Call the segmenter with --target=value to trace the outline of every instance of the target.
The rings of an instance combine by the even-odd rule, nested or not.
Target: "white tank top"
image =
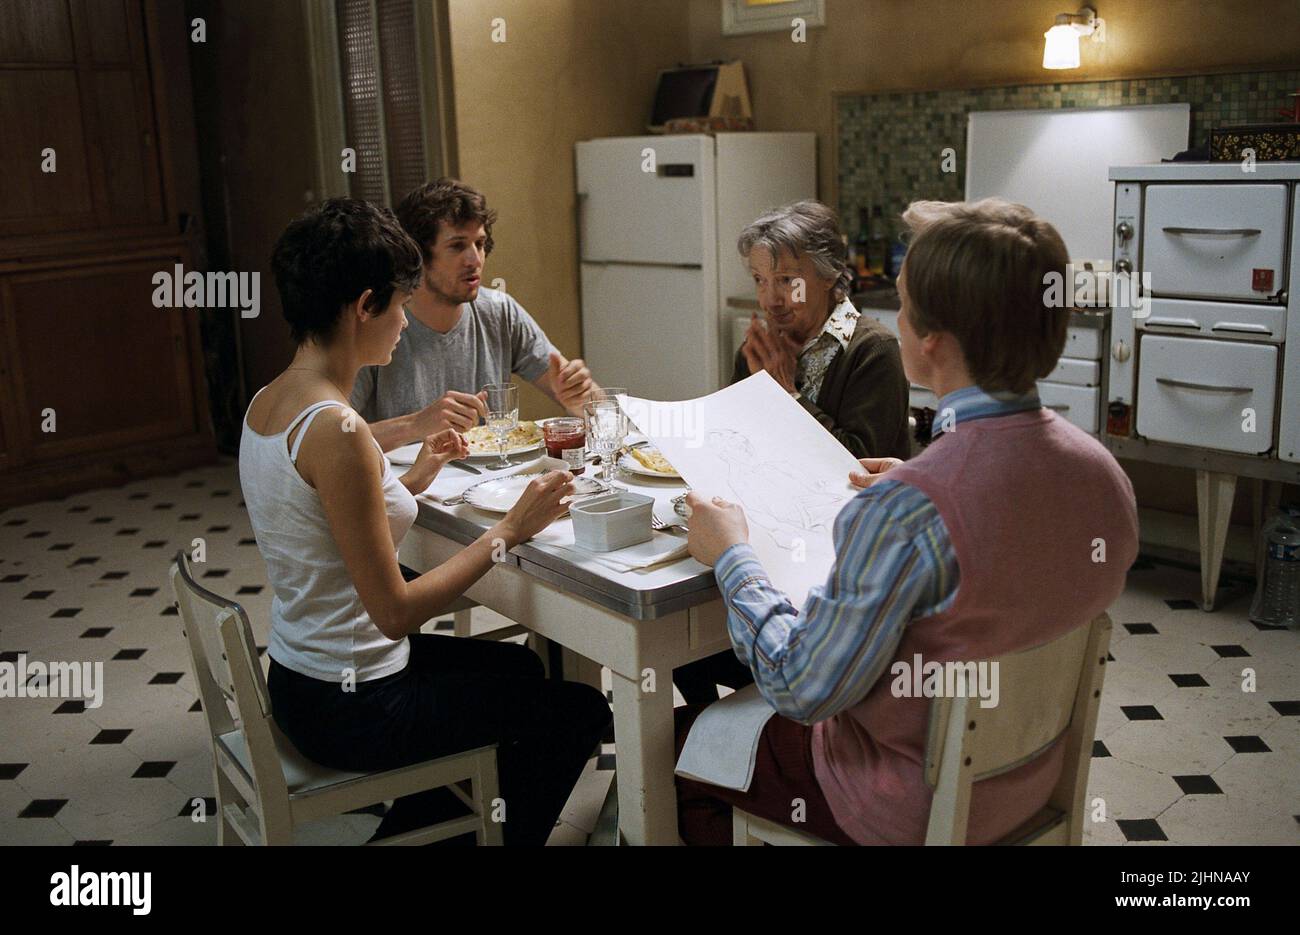
[[[351,670],[356,681],[366,681],[402,670],[408,661],[408,640],[391,641],[374,625],[361,601],[337,547],[317,491],[302,478],[295,467],[300,446],[316,414],[324,408],[346,405],[329,399],[304,408],[283,432],[268,436],[255,433],[244,419],[239,457],[239,472],[244,499],[273,593],[268,653],[280,664],[303,675],[330,682],[342,682]],[[419,510],[414,498],[393,473],[385,457],[382,487],[394,551],[413,523]],[[301,422],[302,427],[289,450],[286,439]]]

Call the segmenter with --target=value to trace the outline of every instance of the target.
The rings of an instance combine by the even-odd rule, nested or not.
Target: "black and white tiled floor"
[[[0,844],[211,844],[217,837],[214,823],[192,821],[196,799],[206,799],[204,813],[212,814],[212,766],[187,655],[166,577],[171,555],[202,537],[208,550],[201,581],[215,591],[235,597],[248,610],[258,642],[265,643],[270,600],[263,566],[242,507],[234,461],[216,466],[0,512],[0,659],[103,661],[106,699],[98,710],[60,699],[0,698]],[[1250,593],[1225,587],[1221,610],[1209,615],[1195,608],[1200,579],[1196,572],[1140,560],[1130,573],[1127,590],[1111,610],[1115,625],[1086,801],[1101,820],[1089,824],[1084,843],[1300,844],[1300,632],[1260,629],[1245,618]],[[613,774],[613,743],[590,761],[551,839],[551,844],[582,844],[593,828]],[[353,843],[366,839],[379,819],[358,813],[302,830],[303,843]],[[476,625],[493,626],[490,612],[476,611]],[[1243,691],[1243,680],[1253,673],[1255,691]]]

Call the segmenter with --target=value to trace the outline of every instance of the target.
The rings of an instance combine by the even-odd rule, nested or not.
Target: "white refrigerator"
[[[726,307],[728,296],[754,296],[753,283],[735,246],[741,230],[768,208],[816,195],[815,133],[743,133],[709,135],[673,135],[597,139],[576,144],[577,197],[583,354],[597,382],[628,388],[633,395],[662,400],[690,399],[718,390],[730,377],[734,349],[732,320],[750,314]]]

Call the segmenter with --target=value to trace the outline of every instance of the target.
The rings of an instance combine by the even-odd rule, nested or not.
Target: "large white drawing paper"
[[[763,370],[753,376],[707,396],[679,402],[658,402],[627,396],[618,397],[631,421],[656,444],[693,490],[708,496],[719,496],[743,506],[749,527],[751,544],[775,586],[785,592],[796,607],[802,607],[811,586],[824,583],[835,559],[832,536],[834,518],[856,491],[848,481],[850,471],[859,470],[858,460]]]

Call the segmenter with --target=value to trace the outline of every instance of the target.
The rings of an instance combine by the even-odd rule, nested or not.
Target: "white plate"
[[[415,442],[392,450],[386,453],[389,462],[394,465],[412,465],[418,455],[423,443],[421,442]]]
[[[527,485],[535,478],[544,475],[545,471],[529,471],[524,473],[489,479],[469,487],[464,493],[465,503],[488,512],[506,513],[517,503]],[[574,481],[578,496],[587,496],[604,492],[599,483],[590,478],[578,477]]]
[[[507,513],[519,499],[525,488],[541,472],[529,472],[486,480],[467,489],[464,494],[465,502],[473,506],[490,512]]]
[[[680,480],[682,476],[678,473],[665,473],[652,470],[644,465],[631,454],[623,454],[618,462],[619,467],[634,474],[655,478]]]

